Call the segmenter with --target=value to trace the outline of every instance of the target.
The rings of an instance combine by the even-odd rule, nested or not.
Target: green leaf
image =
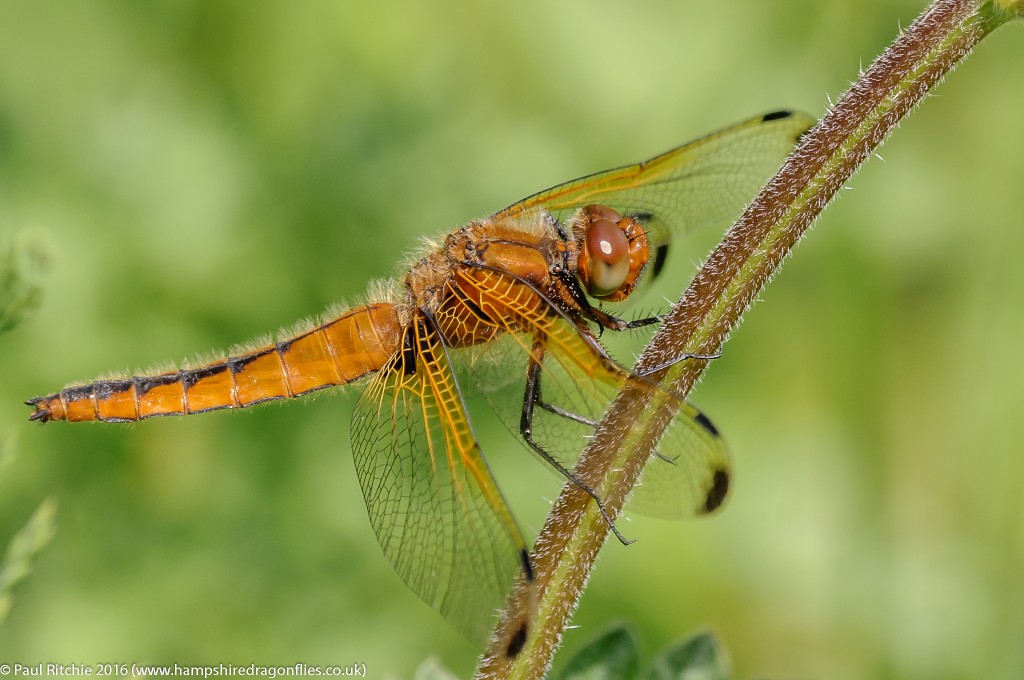
[[[670,647],[655,658],[648,677],[652,680],[728,680],[729,674],[728,663],[718,646],[713,634],[707,632],[695,636],[674,647]]]
[[[24,232],[11,239],[7,238],[0,240],[0,333],[11,330],[38,307],[42,294],[41,280],[47,269],[49,260],[46,248],[39,239],[28,233]]]
[[[639,657],[634,633],[627,626],[617,626],[602,635],[582,649],[569,662],[559,677],[563,680],[628,680],[637,677],[639,669]]]
[[[51,497],[43,501],[22,529],[16,533],[10,543],[3,561],[0,565],[0,624],[5,620],[10,610],[13,599],[13,587],[30,573],[33,560],[39,552],[52,538],[56,530],[55,520],[57,504],[55,498]]]

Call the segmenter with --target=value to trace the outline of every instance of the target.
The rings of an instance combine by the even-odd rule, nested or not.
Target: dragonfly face
[[[160,415],[186,415],[212,410],[243,407],[358,381],[367,383],[354,409],[351,431],[352,453],[371,524],[386,556],[407,585],[469,638],[482,642],[516,576],[530,586],[534,577],[528,546],[481,453],[465,403],[468,389],[484,394],[508,426],[539,459],[602,502],[571,469],[613,394],[629,381],[663,400],[679,400],[642,380],[610,357],[598,340],[600,330],[618,331],[658,321],[656,317],[626,322],[602,310],[600,303],[622,301],[633,293],[655,252],[655,275],[674,236],[736,216],[814,120],[800,114],[779,112],[754,118],[638,164],[589,175],[543,191],[453,232],[411,267],[403,282],[371,303],[325,319],[279,341],[209,363],[156,374],[98,380],[28,401],[32,420],[129,422]],[[681,517],[707,514],[721,505],[729,488],[729,464],[719,433],[705,416],[688,403],[678,403],[679,414],[655,453],[630,507],[662,516]],[[517,654],[529,635],[530,612],[519,612],[505,651]]]

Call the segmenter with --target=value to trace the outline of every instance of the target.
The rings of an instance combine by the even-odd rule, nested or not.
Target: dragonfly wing
[[[590,371],[566,370],[553,352],[537,353],[541,363],[541,384],[543,400],[573,413],[576,419],[556,414],[539,407],[534,409],[532,420],[532,435],[535,441],[564,468],[572,469],[593,433],[593,426],[601,417],[604,408],[612,399],[616,389],[613,384],[596,381]],[[507,333],[461,357],[457,369],[466,376],[464,382],[472,382],[514,438],[526,445],[519,429],[523,411],[527,372],[533,348],[532,335],[521,333]],[[525,447],[553,473],[561,474],[530,447]]]
[[[783,161],[801,136],[816,120],[800,112],[782,111],[758,116],[711,134],[642,162],[585,176],[532,195],[498,213],[495,217],[513,217],[544,208],[562,221],[580,207],[595,203],[609,206],[622,214],[636,216],[646,226],[654,248],[666,244],[673,238],[700,228],[735,218]]]
[[[353,417],[352,436],[355,465],[372,525],[384,553],[406,584],[470,640],[483,644],[516,575],[528,568],[525,543],[482,457],[440,338],[424,318],[416,324],[413,344],[395,355],[370,383],[357,404]]]
[[[532,428],[534,441],[565,468],[572,469],[593,433],[594,427],[626,380],[639,381],[606,354],[597,342],[526,283],[490,270],[468,271],[461,285],[475,287],[482,311],[502,327],[505,335],[474,350],[467,368],[506,426],[519,438],[527,370],[530,360],[540,363],[541,398],[546,407],[538,405],[533,409]],[[640,387],[656,392],[659,399],[674,401],[680,409],[651,459],[628,507],[644,514],[674,518],[707,514],[723,504],[731,476],[729,457],[722,438],[709,419],[695,407],[668,394],[655,384],[640,382]],[[487,391],[495,375],[508,376],[509,371],[519,371],[519,380],[499,379],[502,388]]]
[[[670,519],[683,519],[712,513],[722,506],[730,489],[732,476],[730,460],[723,439],[704,414],[691,404],[683,401],[679,411],[659,443],[657,453],[650,458],[626,506],[629,510],[649,516]]]

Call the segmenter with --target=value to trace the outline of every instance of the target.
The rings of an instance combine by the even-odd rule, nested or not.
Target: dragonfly
[[[232,352],[217,360],[156,373],[99,379],[27,401],[33,421],[98,421],[117,423],[241,408],[356,382],[365,384],[353,411],[350,432],[355,467],[373,529],[386,558],[409,587],[469,639],[484,643],[506,595],[517,578],[529,587],[536,578],[527,542],[484,458],[467,407],[467,400],[482,395],[529,451],[564,478],[586,491],[604,512],[601,499],[572,468],[613,394],[630,382],[658,390],[611,356],[600,340],[604,331],[620,332],[658,323],[658,315],[626,321],[603,306],[627,300],[642,280],[662,274],[671,241],[688,232],[735,217],[789,153],[814,119],[790,110],[756,116],[639,163],[587,175],[536,193],[486,218],[475,220],[428,245],[401,277],[371,286],[367,304],[332,313],[271,343]],[[730,467],[722,437],[707,415],[680,399],[679,412],[651,458],[629,507],[662,517],[707,515],[721,506],[728,492]],[[506,652],[514,657],[530,633],[528,620],[514,631]]]

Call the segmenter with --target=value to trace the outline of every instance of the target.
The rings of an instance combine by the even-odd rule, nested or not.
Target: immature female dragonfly
[[[32,420],[130,422],[155,416],[185,415],[304,395],[318,389],[367,380],[351,424],[352,451],[370,520],[384,553],[407,585],[469,638],[482,641],[516,576],[534,580],[527,544],[483,458],[466,409],[464,389],[481,391],[534,453],[601,502],[571,471],[588,435],[615,392],[628,381],[642,380],[607,355],[596,334],[657,323],[658,316],[627,322],[600,309],[599,302],[620,302],[632,293],[645,269],[659,275],[672,237],[734,217],[781,162],[813,120],[802,114],[784,111],[758,116],[643,162],[576,179],[541,192],[450,233],[410,267],[402,283],[377,287],[370,303],[334,315],[277,342],[202,365],[151,375],[98,380],[29,401]],[[703,414],[685,402],[637,490],[634,504],[656,514],[680,517],[710,513],[724,501],[730,468],[719,433]],[[528,632],[521,628],[507,651],[514,655]]]

